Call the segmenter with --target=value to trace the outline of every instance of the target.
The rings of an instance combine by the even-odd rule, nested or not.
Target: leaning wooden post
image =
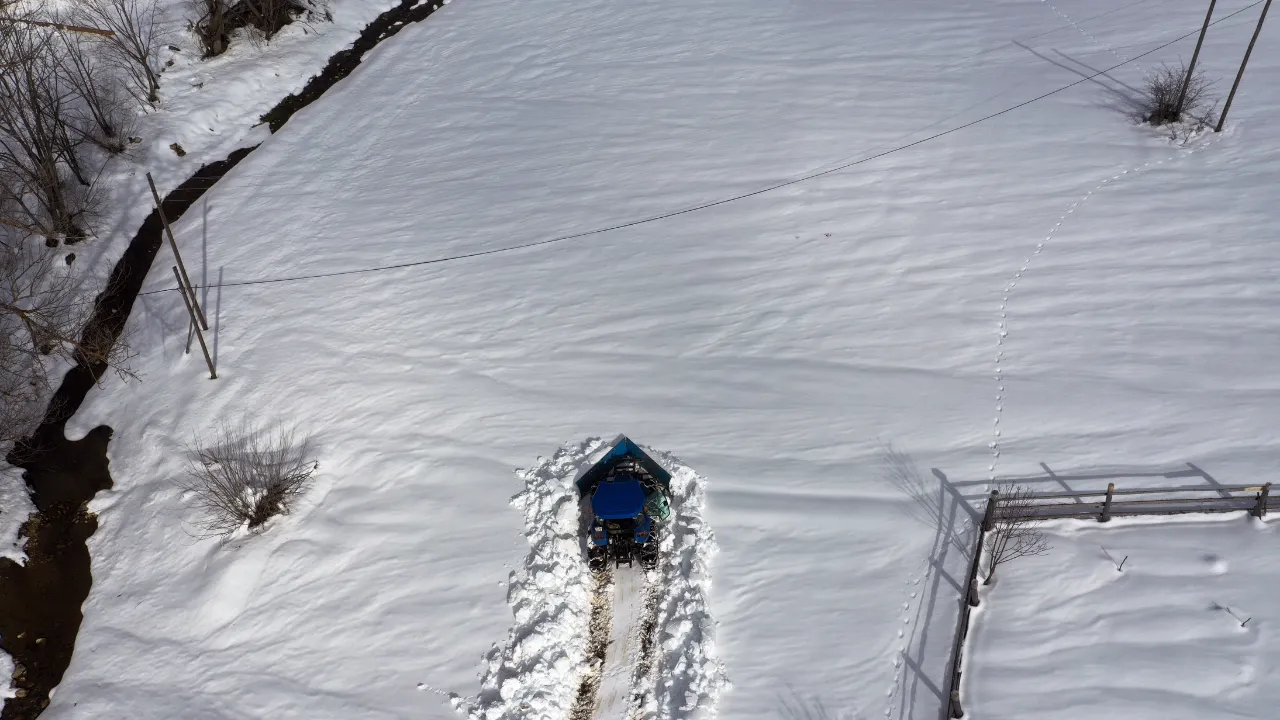
[[[949,717],[955,719],[964,718],[964,712],[960,702],[960,694],[958,690],[952,690],[949,700]]]
[[[1239,86],[1252,51],[1259,35],[1272,0],[1267,0],[1262,10],[1258,24],[1247,48],[1243,60],[1214,132],[1221,132],[1224,126],[1227,115]]]
[[[1101,515],[1098,520],[1101,522],[1108,522],[1111,518],[1111,512],[1113,497],[1115,489],[1115,483],[1109,483]]]
[[[196,324],[195,310],[184,286],[178,269],[175,265],[172,269],[179,286],[179,290],[189,314],[192,323],[195,327],[197,337],[205,359],[210,372],[210,379],[216,379],[217,377],[215,368],[201,330]]]
[[[1190,65],[1186,68],[1184,80],[1175,109],[1175,119],[1181,119],[1185,98],[1193,77],[1196,64],[1210,23],[1216,0],[1211,0],[1197,44],[1193,53]]]
[[[1269,492],[1273,483],[1269,482],[1262,486],[1258,496],[1256,505],[1251,514],[1260,519],[1266,515],[1268,503]]]
[[[169,243],[176,259],[177,266],[181,273],[179,280],[185,287],[190,296],[190,302],[194,304],[194,314],[203,330],[208,330],[209,326],[197,299],[177,246],[171,229],[162,207],[162,202],[150,173],[146,175],[154,200],[158,215],[161,221]]]

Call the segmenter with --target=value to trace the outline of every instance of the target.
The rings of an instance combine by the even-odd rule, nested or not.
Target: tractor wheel
[[[639,553],[640,564],[643,569],[652,570],[657,567],[658,559],[658,551],[656,543],[651,542],[642,547]]]
[[[591,571],[598,572],[605,570],[607,568],[608,558],[607,546],[593,546],[588,548],[587,554],[588,566]]]

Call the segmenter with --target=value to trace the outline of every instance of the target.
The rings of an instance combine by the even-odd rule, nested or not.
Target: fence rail
[[[1027,502],[1014,508],[1002,507],[996,499],[995,520],[1005,520],[1014,516],[1041,519],[1095,517],[1103,523],[1116,516],[1171,514],[1194,512],[1200,513],[1248,511],[1258,517],[1263,517],[1270,509],[1280,509],[1280,502],[1270,497],[1271,484],[1244,486],[1205,486],[1162,488],[1138,488],[1118,489],[1111,482],[1105,491],[1033,493],[1026,497]],[[1054,503],[1047,503],[1042,501],[1101,497],[1102,501]],[[1116,497],[1153,496],[1140,499],[1116,499]]]
[[[979,604],[977,582],[986,535],[997,523],[1011,519],[1095,518],[1101,523],[1117,516],[1126,516],[1247,511],[1260,519],[1270,510],[1280,510],[1280,502],[1270,497],[1272,484],[1245,486],[1209,486],[1117,489],[1111,482],[1105,491],[1081,491],[1029,494],[1025,504],[1002,508],[999,492],[994,490],[988,496],[981,525],[976,529],[971,561],[966,583],[966,596],[962,603],[953,647],[946,696],[946,718],[964,718],[960,695],[964,645],[969,630],[972,608]],[[1045,503],[1041,501],[1076,499],[1103,497],[1102,501]],[[1144,495],[1165,496],[1128,500],[1114,498]]]

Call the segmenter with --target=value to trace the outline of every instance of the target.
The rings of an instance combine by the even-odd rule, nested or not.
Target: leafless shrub
[[[309,9],[307,0],[221,0],[190,0],[198,18],[191,23],[191,28],[200,40],[206,57],[215,56],[225,51],[233,33],[238,30],[245,29],[249,40],[255,43],[269,41],[283,28]]]
[[[72,16],[75,21],[86,26],[113,31],[113,36],[99,41],[112,67],[121,71],[129,80],[130,93],[142,103],[153,105],[158,102],[159,76],[160,67],[159,54],[164,42],[165,29],[160,20],[158,0],[81,0]]]
[[[993,529],[989,531],[987,545],[989,549],[988,570],[984,584],[991,584],[999,566],[1022,557],[1045,554],[1052,548],[1040,527],[1042,521],[1036,516],[1034,508],[1034,495],[1030,489],[1023,485],[1007,484],[999,488],[998,499],[998,515]]]
[[[224,0],[190,0],[197,17],[189,26],[199,40],[205,57],[212,57],[222,54],[226,49],[232,29],[229,22],[228,5]]]
[[[293,431],[281,428],[266,430],[246,421],[238,426],[224,424],[215,432],[211,442],[195,441],[190,448],[186,475],[178,481],[179,486],[193,494],[195,508],[201,513],[200,525],[207,535],[224,536],[246,527],[251,531],[259,530],[271,517],[290,513],[293,502],[310,486],[310,479],[319,464],[310,458],[311,450],[308,438],[298,438]]]
[[[305,9],[294,0],[239,0],[230,10],[233,26],[248,28],[251,41],[267,42],[285,26],[291,23],[296,16]]]
[[[55,373],[69,363],[79,363],[91,366],[104,364],[126,378],[133,376],[128,366],[132,355],[128,342],[118,338],[107,328],[89,322],[94,310],[94,303],[85,301],[85,287],[66,265],[40,244],[29,240],[11,244],[0,244],[0,447],[5,449],[32,431],[46,410],[44,404],[51,397]]]
[[[1200,70],[1192,74],[1188,83],[1188,70],[1184,63],[1175,67],[1163,64],[1148,75],[1143,88],[1141,109],[1144,121],[1155,126],[1177,123],[1188,117],[1198,120],[1208,115],[1205,111],[1211,103],[1209,94],[1212,84]],[[1185,98],[1182,94],[1184,83],[1186,87]]]

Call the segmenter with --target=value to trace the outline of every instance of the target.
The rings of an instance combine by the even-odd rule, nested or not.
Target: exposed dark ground
[[[22,470],[36,510],[23,526],[28,561],[24,566],[0,557],[0,649],[12,656],[18,668],[11,683],[21,696],[5,700],[0,715],[0,720],[34,720],[48,704],[48,695],[61,681],[70,663],[82,617],[81,607],[93,583],[87,540],[97,529],[97,519],[86,507],[97,493],[114,485],[108,469],[107,448],[113,432],[109,426],[99,426],[79,441],[66,440],[64,426],[108,368],[83,361],[66,374],[38,430],[9,454],[8,461]],[[410,22],[420,21],[442,6],[441,0],[431,0],[415,7],[414,0],[405,0],[371,22],[351,47],[332,56],[321,74],[313,77],[299,94],[287,96],[262,118],[275,133],[296,112],[312,102],[358,66],[366,52]],[[155,210],[145,220],[112,272],[107,292],[97,298],[90,326],[109,329],[112,338],[118,340],[144,280],[163,242],[163,228]],[[227,159],[204,166],[163,200],[164,210],[171,223],[183,215],[202,195],[257,146],[234,151]]]

